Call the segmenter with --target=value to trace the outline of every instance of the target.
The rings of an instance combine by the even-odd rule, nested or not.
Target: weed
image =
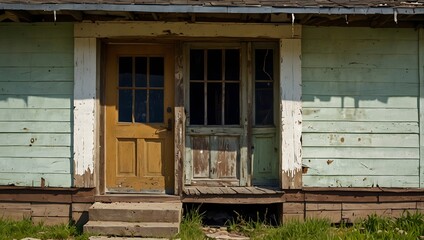
[[[67,239],[84,240],[88,239],[88,235],[80,232],[77,229],[74,225],[69,225],[65,224],[52,226],[46,226],[42,223],[38,224],[33,224],[30,219],[26,219],[19,221],[14,221],[2,219],[0,221],[0,240],[21,239],[27,237],[33,237],[41,239]]]
[[[180,238],[184,240],[200,240],[205,239],[205,236],[202,230],[202,221],[204,213],[200,213],[199,208],[200,210],[200,205],[199,207],[190,209],[186,209],[186,213],[183,217],[180,227],[180,232],[177,236],[177,238]]]

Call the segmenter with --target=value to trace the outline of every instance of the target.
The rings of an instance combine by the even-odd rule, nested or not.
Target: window
[[[240,49],[224,49],[190,49],[189,71],[190,77],[190,125],[240,125],[240,82],[241,78],[240,57]]]
[[[255,49],[254,54],[254,59],[255,65],[254,69],[255,102],[255,125],[274,125],[274,106],[273,102],[274,96],[274,50],[270,48],[268,49]]]
[[[164,116],[164,112],[163,108],[164,104],[164,57],[120,57],[119,60],[118,97],[119,102],[118,107],[118,122],[141,123],[159,123],[163,122]]]

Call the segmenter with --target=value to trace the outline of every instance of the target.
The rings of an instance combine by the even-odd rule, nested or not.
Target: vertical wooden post
[[[419,40],[418,38],[419,44],[419,99],[419,130],[420,134],[419,136],[420,148],[419,153],[420,151],[419,174],[419,187],[422,188],[424,187],[424,29],[420,27],[419,32]]]
[[[302,187],[302,170],[301,147],[302,121],[301,98],[302,91],[301,80],[301,39],[280,39],[280,126],[280,173],[281,187],[284,189],[294,189]]]
[[[95,147],[96,145],[96,104],[97,98],[96,94],[97,80],[97,42],[96,38],[75,38],[74,43],[74,59],[75,63],[74,74],[74,132],[73,136],[74,156],[74,187],[95,187],[94,168],[94,164],[97,152]]]
[[[181,42],[178,42],[175,47],[175,103],[174,118],[175,124],[174,133],[174,137],[175,175],[175,195],[182,195],[183,183],[183,166],[185,151],[185,121],[184,98],[184,71],[183,67],[184,57],[183,46]]]

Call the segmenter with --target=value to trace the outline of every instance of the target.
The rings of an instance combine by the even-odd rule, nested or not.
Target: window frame
[[[186,121],[186,125],[192,127],[222,128],[239,128],[243,126],[243,121],[242,121],[245,109],[243,107],[243,95],[244,87],[247,81],[245,71],[246,66],[245,55],[246,49],[245,45],[240,42],[224,42],[220,43],[204,42],[201,43],[198,42],[194,43],[188,43],[185,45],[184,56],[184,72],[186,77],[185,86],[186,91],[185,92],[186,113],[189,115]],[[211,125],[207,124],[207,101],[204,101],[204,110],[205,114],[203,124],[191,124],[190,119],[190,85],[191,81],[190,72],[190,49],[207,50],[211,50],[218,49],[216,50],[237,49],[240,51],[239,74],[240,78],[238,82],[239,84],[239,124],[225,124],[225,118],[224,114],[225,110],[225,100],[222,101],[221,112],[221,124]],[[204,88],[206,91],[207,83],[220,83],[225,86],[226,81],[222,79],[218,80],[208,81],[205,77],[202,81],[203,84],[205,84]],[[224,100],[225,97],[224,87],[222,90],[222,97]],[[207,95],[205,93],[203,98],[207,99]],[[225,67],[221,70],[225,73]],[[230,83],[235,82],[234,80],[230,80]],[[194,80],[199,82],[200,80]],[[206,54],[204,57],[206,58]],[[222,63],[224,66],[226,65]],[[206,71],[204,74],[206,75]]]

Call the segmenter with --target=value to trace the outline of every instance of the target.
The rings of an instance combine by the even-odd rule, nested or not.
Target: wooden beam
[[[280,39],[291,38],[300,38],[301,34],[301,27],[298,25],[266,24],[246,23],[197,23],[175,22],[124,22],[106,22],[84,23],[75,23],[75,29],[74,36],[78,38],[128,37],[174,37],[225,37],[248,38],[276,38]]]
[[[74,76],[74,145],[74,186],[79,187],[95,187],[94,170],[94,164],[97,153],[96,144],[96,104],[97,98],[96,94],[97,80],[97,43],[95,38],[76,38],[74,42],[75,53],[74,57],[75,61]]]
[[[280,42],[280,125],[280,157],[281,169],[280,173],[281,179],[281,187],[284,189],[296,189],[302,187],[302,166],[301,145],[302,123],[301,94],[302,96],[301,77],[301,39],[281,39]]]
[[[424,187],[424,32],[423,28],[419,28],[419,52],[418,50],[419,57],[419,92],[420,96],[419,101],[419,122],[420,150],[419,179],[419,187],[422,188]]]
[[[174,162],[175,170],[175,187],[174,187],[176,195],[181,195],[183,186],[183,166],[185,151],[185,121],[184,98],[184,71],[183,67],[184,61],[183,46],[181,42],[178,42],[175,46],[175,96],[174,119],[174,148],[175,164]]]

